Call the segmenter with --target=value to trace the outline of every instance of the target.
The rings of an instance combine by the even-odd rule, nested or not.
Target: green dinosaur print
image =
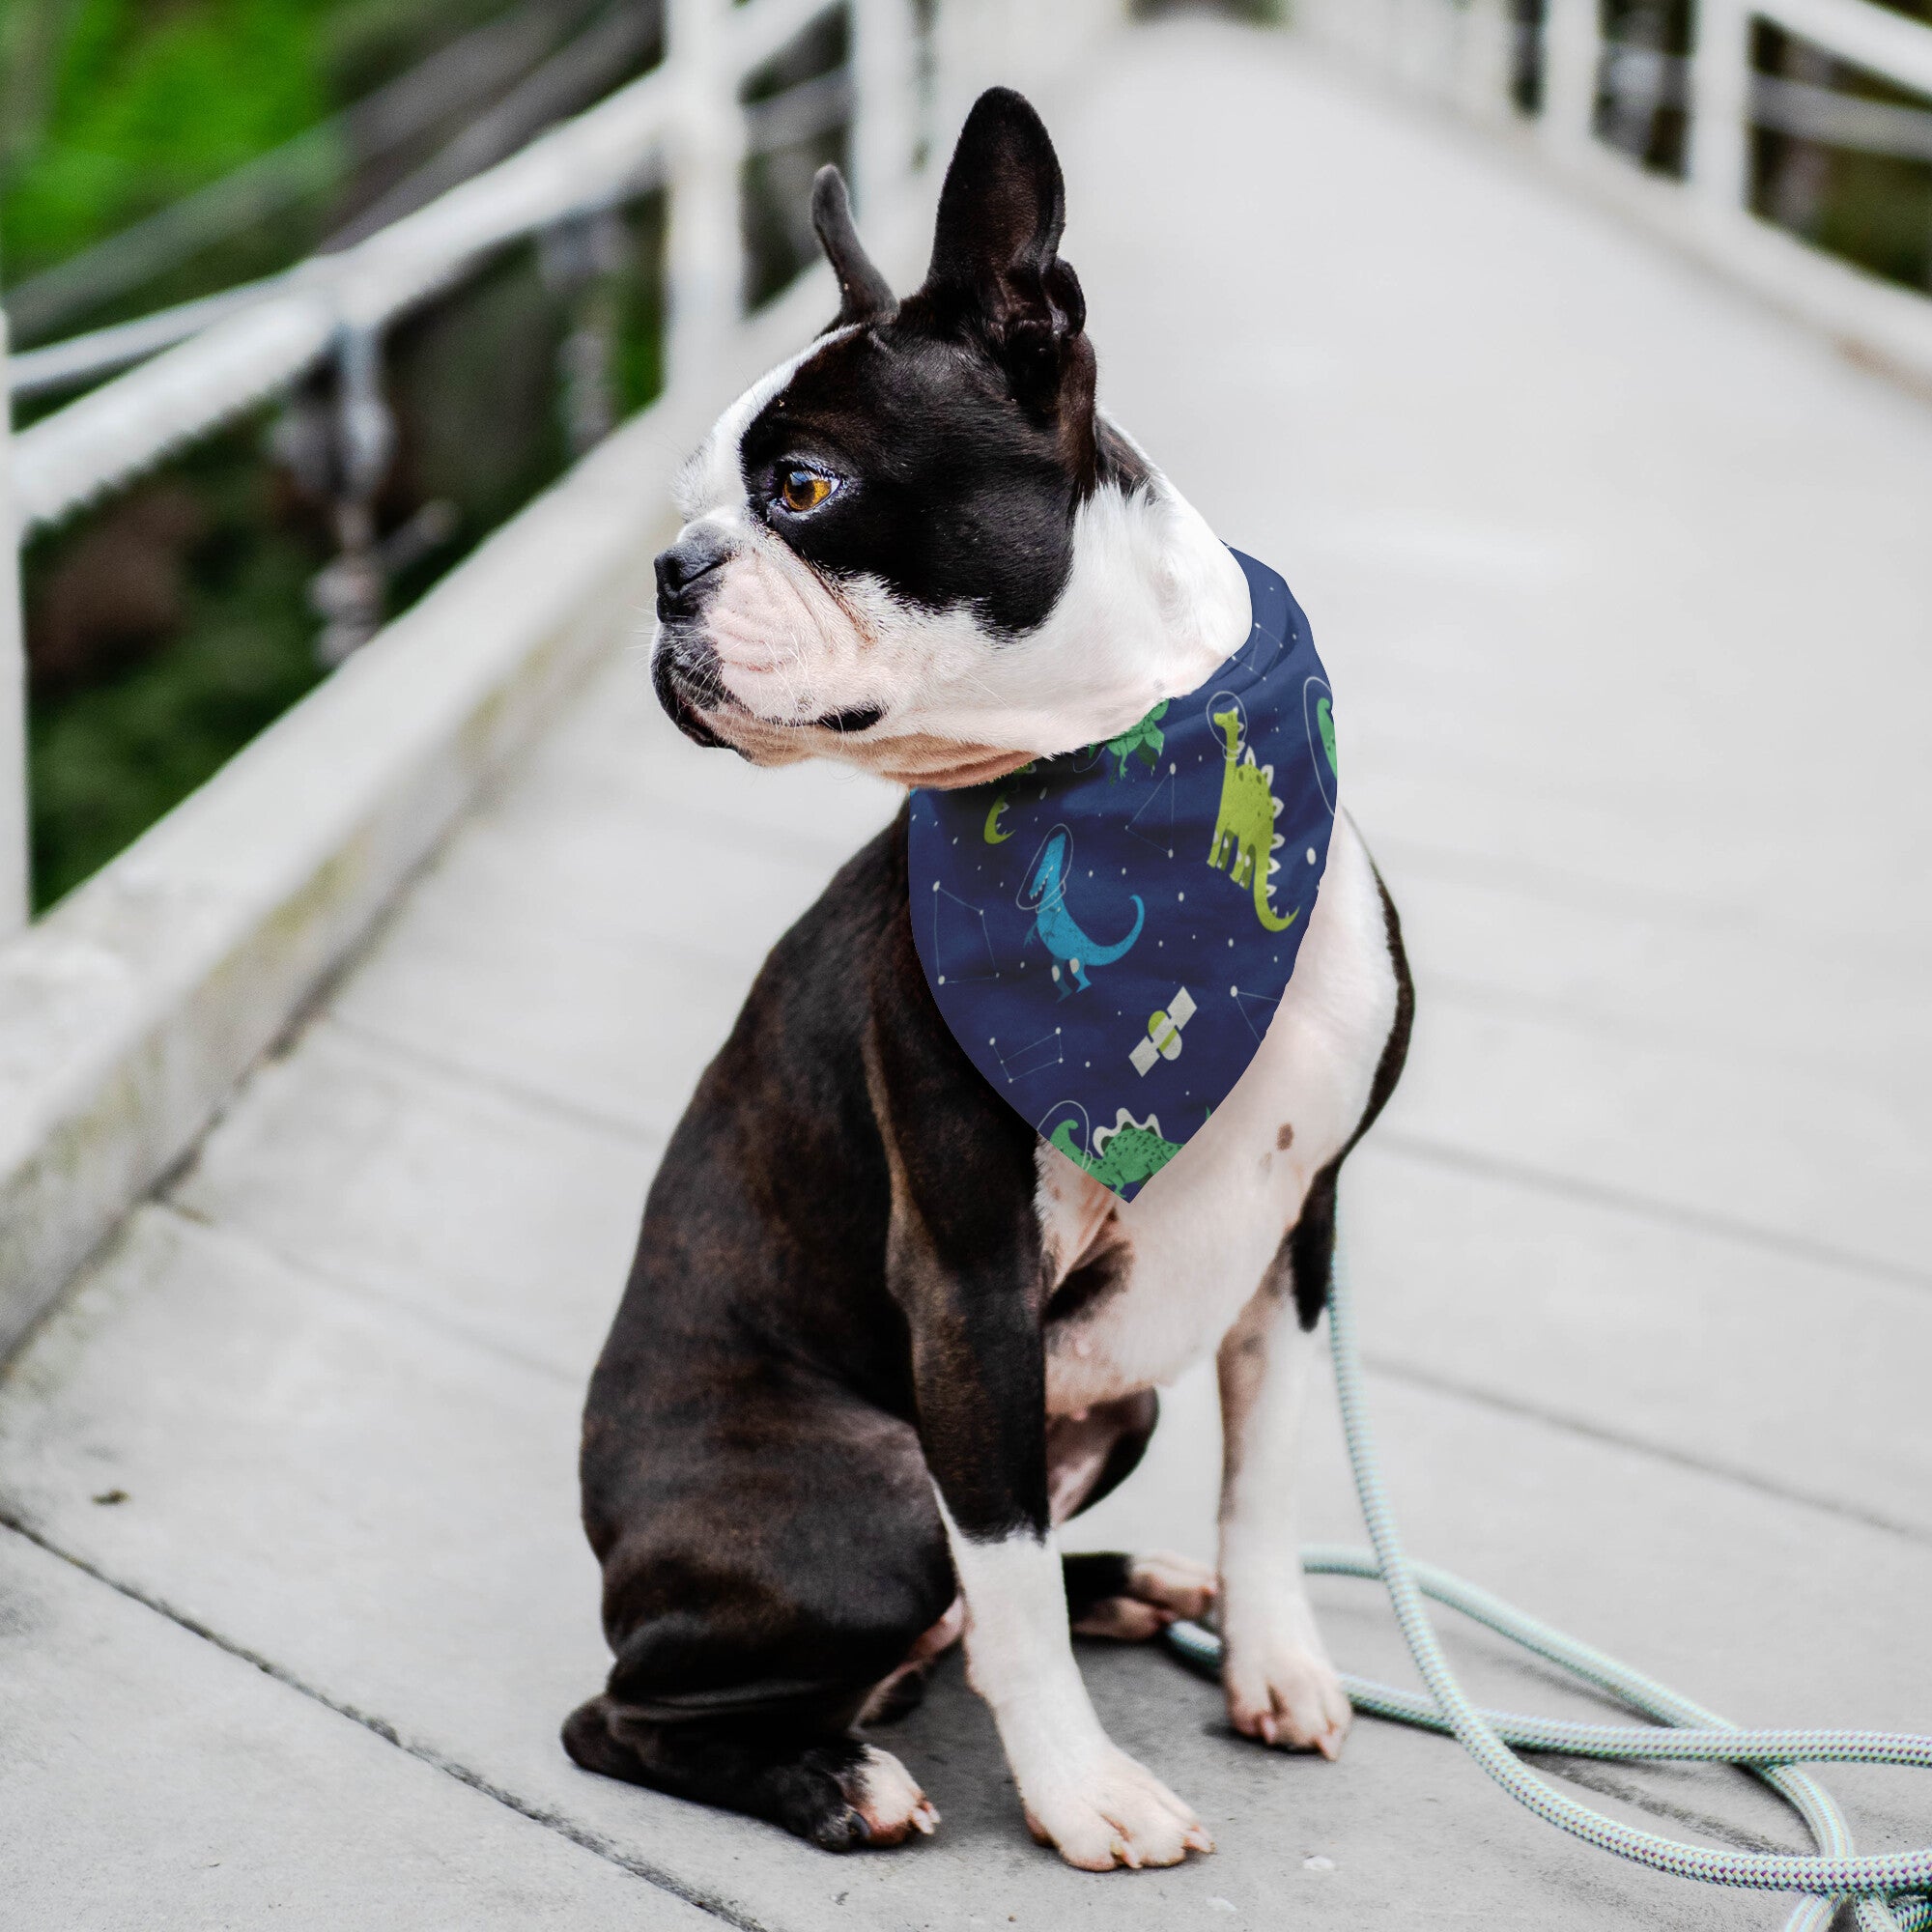
[[[1120,735],[1105,742],[1105,750],[1118,759],[1117,781],[1126,779],[1129,758],[1139,755],[1151,769],[1156,765],[1165,741],[1164,734],[1157,723],[1167,712],[1171,700],[1161,700],[1139,721]]]
[[[1146,1181],[1179,1151],[1179,1145],[1162,1137],[1157,1117],[1151,1114],[1145,1123],[1136,1122],[1124,1107],[1118,1109],[1115,1127],[1098,1129],[1092,1135],[1093,1153],[1085,1152],[1074,1145],[1074,1122],[1063,1120],[1050,1136],[1051,1144],[1095,1179],[1115,1192]]]
[[[1316,706],[1317,724],[1331,775],[1339,777],[1336,740],[1331,702],[1326,696],[1319,699]]]
[[[1005,842],[1013,834],[1000,829],[1001,816],[1010,804],[1010,793],[1003,790],[996,795],[983,822],[982,837],[985,843],[995,845]],[[1037,758],[1018,768],[1009,778],[1023,777],[1035,772],[1038,762]],[[1008,779],[992,781],[1001,784],[1008,783]]]
[[[1210,867],[1226,871],[1235,885],[1251,887],[1257,918],[1266,931],[1285,931],[1299,915],[1300,907],[1284,917],[1274,913],[1270,901],[1270,875],[1280,868],[1272,854],[1284,841],[1273,826],[1283,807],[1272,794],[1273,766],[1258,766],[1251,747],[1241,762],[1240,713],[1232,709],[1212,714],[1214,724],[1222,729],[1226,746],[1221,804],[1208,860]]]

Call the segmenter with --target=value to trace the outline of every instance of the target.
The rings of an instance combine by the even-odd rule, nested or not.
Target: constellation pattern
[[[1230,993],[1258,1046],[1262,1042],[1283,996],[1271,996],[1243,990],[1236,985],[1231,985]],[[1256,1025],[1258,1014],[1262,1023]]]
[[[938,963],[935,979],[939,985],[995,980],[999,974],[984,910],[958,896],[935,879],[933,883],[933,928],[932,959]]]
[[[1052,1033],[1029,1044],[1009,1051],[1002,1048],[995,1037],[989,1037],[988,1046],[997,1060],[1007,1083],[1011,1085],[1065,1064],[1062,1031],[1057,1026]]]
[[[1177,792],[1176,764],[1171,763],[1149,798],[1127,822],[1125,829],[1129,836],[1171,858],[1175,856],[1175,828]]]

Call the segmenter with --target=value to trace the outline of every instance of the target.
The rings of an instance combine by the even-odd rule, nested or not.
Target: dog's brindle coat
[[[1232,1721],[1257,1739],[1337,1751],[1350,1713],[1317,1633],[1298,1566],[1293,1486],[1302,1396],[1328,1281],[1337,1169],[1400,1075],[1412,1007],[1396,917],[1351,823],[1342,818],[1293,980],[1250,1070],[1141,1200],[1126,1208],[1038,1139],[969,1065],[932,1002],[910,935],[904,814],[847,865],[769,958],[729,1038],[701,1080],[653,1183],[629,1288],[588,1392],[582,1453],[584,1524],[605,1575],[604,1624],[616,1658],[606,1690],[567,1720],[565,1746],[583,1767],[770,1819],[833,1849],[896,1841],[938,1821],[905,1769],[854,1732],[916,1696],[922,1669],[964,1629],[970,1678],[992,1706],[1032,1829],[1079,1866],[1171,1863],[1211,1843],[1187,1806],[1104,1737],[1078,1677],[1068,1627],[1137,1637],[1218,1600]],[[836,174],[821,177],[813,210],[843,296],[834,328],[728,411],[682,482],[686,530],[659,561],[658,694],[687,734],[769,764],[829,752],[911,782],[967,783],[1111,734],[1161,697],[1195,688],[1246,636],[1239,572],[1161,475],[1097,412],[1079,283],[1058,256],[1063,188],[1045,130],[1019,97],[997,90],[975,106],[946,180],[926,284],[896,303],[859,245]],[[1218,1573],[1170,1558],[1058,1557],[1052,1526],[1112,1490],[1139,1461],[1157,1414],[1153,1387],[1217,1347],[1225,1438]]]

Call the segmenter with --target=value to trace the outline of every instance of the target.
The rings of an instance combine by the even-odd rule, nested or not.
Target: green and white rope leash
[[[1411,1657],[1433,1699],[1347,1674],[1341,1680],[1355,1709],[1454,1736],[1496,1783],[1536,1815],[1581,1839],[1653,1869],[1730,1887],[1806,1893],[1786,1923],[1785,1932],[1825,1932],[1841,1899],[1852,1898],[1861,1932],[1923,1932],[1932,1922],[1932,1848],[1877,1856],[1858,1856],[1845,1819],[1822,1785],[1795,1765],[1838,1762],[1932,1768],[1932,1737],[1842,1730],[1744,1730],[1589,1645],[1577,1641],[1449,1573],[1409,1560],[1403,1551],[1368,1420],[1351,1293],[1338,1241],[1329,1305],[1332,1354],[1349,1456],[1374,1552],[1314,1545],[1302,1551],[1306,1572],[1382,1579]],[[1690,1845],[1626,1825],[1560,1794],[1516,1756],[1511,1746],[1601,1759],[1724,1762],[1747,1768],[1797,1812],[1819,1849],[1815,1855],[1763,1854]],[[1478,1709],[1470,1702],[1446,1660],[1424,1605],[1425,1596],[1443,1603],[1657,1722],[1639,1726],[1583,1723]],[[1217,1675],[1221,1657],[1220,1638],[1195,1623],[1179,1622],[1166,1632],[1168,1643],[1192,1667]]]

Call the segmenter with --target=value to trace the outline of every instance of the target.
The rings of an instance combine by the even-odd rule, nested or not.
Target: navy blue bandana
[[[1123,1199],[1130,1200],[1211,1115],[1254,1058],[1290,980],[1326,860],[1338,790],[1332,695],[1304,616],[1280,576],[1236,551],[1250,588],[1253,626],[1245,644],[1194,692],[1163,701],[1116,739],[1029,765],[1003,781],[959,791],[913,790],[909,838],[912,923],[917,950],[943,1017],[980,1071],[1046,1140]]]

